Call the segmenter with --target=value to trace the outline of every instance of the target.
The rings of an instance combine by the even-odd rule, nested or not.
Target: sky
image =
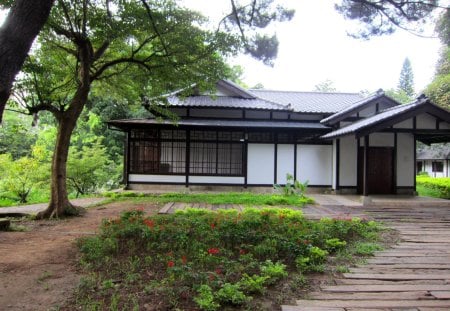
[[[280,43],[277,58],[273,67],[269,67],[248,56],[240,56],[228,60],[231,64],[243,66],[244,71],[243,82],[250,87],[260,83],[267,89],[302,91],[312,91],[317,84],[329,79],[338,91],[346,92],[375,91],[381,88],[385,89],[396,88],[403,62],[406,57],[410,59],[414,75],[415,89],[417,93],[423,90],[433,77],[441,45],[438,39],[418,37],[400,29],[394,35],[373,38],[368,41],[357,40],[347,36],[347,31],[355,25],[351,22],[346,20],[334,10],[333,0],[279,0],[278,2],[297,11],[292,21],[277,24],[271,29],[276,33]],[[183,0],[186,6],[197,10],[210,18],[212,26],[216,26],[218,21],[229,9],[229,0]],[[0,24],[3,19],[4,13],[0,12]],[[434,25],[429,25],[432,30]]]
[[[347,31],[354,27],[354,23],[346,20],[334,10],[333,1],[301,0],[283,0],[284,5],[297,11],[292,21],[277,24],[275,28],[280,44],[277,58],[273,69],[247,56],[242,56],[230,61],[243,67],[245,72],[243,80],[250,87],[260,83],[267,89],[302,91],[309,91],[314,90],[315,85],[328,79],[332,81],[334,86],[338,91],[349,92],[358,92],[364,90],[372,92],[381,88],[385,89],[396,88],[403,62],[406,57],[410,59],[414,75],[415,88],[417,93],[424,89],[433,78],[441,44],[439,39],[421,38],[399,29],[394,35],[373,38],[369,41],[357,40],[347,36]],[[215,1],[207,0],[185,0],[187,6],[197,9],[213,19],[223,14],[229,4],[228,0]],[[434,29],[434,25],[429,25],[430,29]]]

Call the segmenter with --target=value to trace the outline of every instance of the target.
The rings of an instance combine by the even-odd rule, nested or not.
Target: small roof
[[[329,131],[328,127],[316,122],[268,121],[239,120],[221,119],[216,120],[208,119],[183,119],[176,121],[153,119],[125,119],[121,120],[116,120],[107,122],[108,124],[121,129],[125,129],[131,126],[156,125],[186,126],[193,127],[211,127],[244,128],[268,128],[291,129],[307,129]]]
[[[293,111],[303,113],[312,113],[333,114],[342,110],[352,104],[363,99],[362,95],[358,93],[339,93],[317,92],[280,91],[257,89],[248,90],[259,98],[273,102],[292,107]]]
[[[442,159],[450,159],[450,145],[448,144],[434,144],[430,146],[423,146],[421,150],[417,152],[417,160],[425,160]]]
[[[322,136],[325,139],[329,139],[354,134],[360,137],[385,128],[424,112],[429,112],[448,122],[450,121],[450,112],[431,103],[425,95],[420,95],[417,100],[409,104],[400,105],[385,110],[378,114],[359,121]]]
[[[361,100],[358,101],[338,112],[322,120],[321,119],[321,123],[330,125],[335,124],[345,119],[358,111],[363,109],[371,104],[375,102],[382,102],[387,104],[392,107],[399,105],[401,104],[386,95],[382,89],[379,89],[378,91]]]
[[[168,103],[172,106],[178,106],[183,107],[187,106],[192,107],[206,107],[229,108],[252,109],[277,110],[286,111],[291,110],[289,107],[276,103],[271,102],[263,99],[257,98],[243,98],[227,96],[217,96],[213,97],[206,95],[201,95],[199,96],[191,96],[184,98],[180,98],[176,96],[171,96],[167,98]]]

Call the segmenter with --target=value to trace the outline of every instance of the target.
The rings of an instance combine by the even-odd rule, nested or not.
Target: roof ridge
[[[282,90],[264,89],[249,89],[249,91],[254,92],[254,91],[259,92],[257,91],[269,92],[288,93],[301,93],[320,94],[324,94],[351,95],[361,95],[360,93],[356,92],[330,92],[310,91],[302,91],[286,90]]]

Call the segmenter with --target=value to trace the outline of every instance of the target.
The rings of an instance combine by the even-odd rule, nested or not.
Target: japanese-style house
[[[380,91],[366,97],[356,93],[332,93],[273,91],[257,89],[246,90],[231,82],[222,80],[217,83],[217,91],[213,94],[194,94],[185,98],[172,94],[165,97],[171,111],[179,117],[176,122],[155,118],[116,120],[110,121],[108,125],[126,132],[124,181],[129,189],[151,188],[155,185],[175,185],[194,188],[224,186],[244,188],[267,187],[286,183],[286,174],[292,174],[298,181],[308,181],[309,187],[333,190],[338,193],[383,194],[412,194],[415,190],[416,158],[416,140],[426,143],[445,142],[450,140],[450,112],[435,105],[423,95],[411,103],[402,105]]]

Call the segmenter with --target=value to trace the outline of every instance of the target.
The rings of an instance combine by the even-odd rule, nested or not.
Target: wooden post
[[[368,196],[368,165],[369,145],[369,136],[367,135],[365,136],[364,137],[364,161],[363,180],[363,196]]]

